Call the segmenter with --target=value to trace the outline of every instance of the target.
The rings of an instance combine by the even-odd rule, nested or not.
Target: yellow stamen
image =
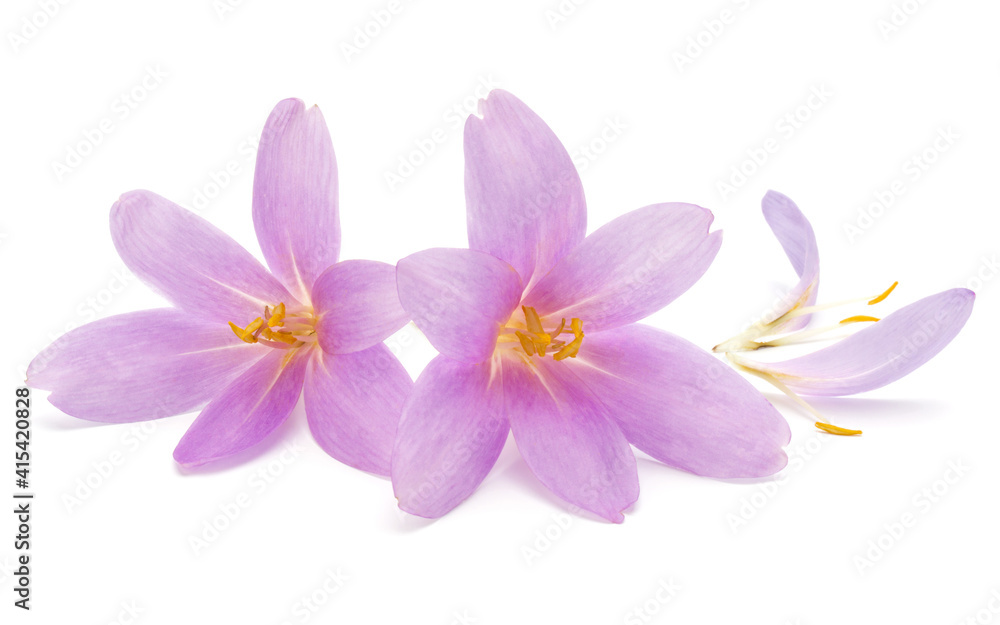
[[[530,338],[520,331],[516,331],[516,335],[518,338],[523,349],[527,355],[531,356],[535,354],[534,345]]]
[[[291,345],[297,342],[298,340],[294,335],[284,332],[277,332],[273,331],[268,328],[263,328],[262,334],[266,339],[279,341]]]
[[[863,431],[844,428],[823,422],[816,422],[815,425],[818,429],[831,434],[843,436],[850,436],[861,435]]]
[[[524,314],[528,331],[534,334],[541,334],[545,332],[542,326],[541,321],[535,309],[531,307],[522,306],[522,310]]]
[[[862,315],[858,315],[850,317],[844,319],[839,322],[841,324],[848,324],[860,322],[877,322],[881,319],[875,317]]]
[[[254,343],[258,342],[258,339],[250,333],[249,333],[244,329],[232,322],[229,322],[229,324],[234,333],[243,341],[249,343]]]
[[[884,300],[891,294],[898,284],[898,281],[896,281],[885,291],[881,294],[868,302],[868,305],[872,305],[880,303]]]
[[[266,324],[270,327],[282,326],[286,311],[285,304],[280,302],[279,304],[270,316]],[[267,314],[267,310],[265,307],[265,314]]]

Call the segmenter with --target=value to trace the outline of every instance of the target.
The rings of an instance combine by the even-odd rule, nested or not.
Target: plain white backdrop
[[[392,261],[430,246],[465,247],[462,122],[488,87],[503,86],[538,111],[574,155],[586,190],[591,230],[628,210],[659,201],[688,201],[711,208],[725,236],[722,251],[702,281],[649,322],[710,348],[756,317],[796,277],[760,214],[759,199],[769,187],[793,197],[814,224],[821,253],[822,302],[870,295],[899,279],[887,311],[953,286],[974,287],[979,296],[966,330],[932,362],[900,382],[859,397],[814,402],[835,422],[865,430],[861,438],[821,436],[790,402],[761,386],[793,426],[789,468],[775,479],[746,483],[699,479],[640,456],[641,497],[620,527],[575,514],[534,480],[511,441],[477,494],[433,524],[398,512],[389,482],[336,463],[311,441],[300,406],[272,440],[236,463],[185,476],[170,455],[194,413],[141,426],[88,424],[63,414],[34,392],[32,612],[12,608],[13,517],[0,521],[0,556],[4,622],[124,623],[689,623],[1000,622],[996,358],[1000,247],[996,198],[1000,97],[999,7],[993,2],[722,0],[711,2],[510,1],[505,3],[389,0],[345,3],[208,0],[160,3],[10,0],[2,15],[3,206],[0,245],[6,326],[3,371],[9,401],[0,460],[0,497],[11,497],[13,486],[13,394],[31,357],[66,329],[101,317],[164,304],[125,270],[110,241],[107,211],[123,191],[146,187],[198,212],[259,256],[249,213],[256,140],[272,105],[292,95],[320,105],[330,127],[339,163],[344,257]],[[411,324],[389,341],[414,377],[434,352]]]

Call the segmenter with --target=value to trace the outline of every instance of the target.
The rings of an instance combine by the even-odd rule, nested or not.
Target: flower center
[[[562,318],[560,324],[554,330],[546,331],[542,321],[533,307],[521,306],[524,322],[512,316],[501,332],[498,341],[498,348],[518,350],[527,357],[533,356],[544,357],[550,353],[554,360],[576,357],[582,344],[584,336],[581,318],[572,318],[567,329],[566,319]],[[572,335],[571,340],[568,335]]]
[[[255,318],[244,329],[230,321],[229,325],[235,334],[246,343],[258,343],[270,347],[282,349],[296,348],[316,342],[316,320],[311,307],[286,312],[285,303],[279,303],[273,310],[265,305],[263,316]]]

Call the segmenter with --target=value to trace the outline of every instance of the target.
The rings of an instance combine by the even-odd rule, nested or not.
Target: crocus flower
[[[174,459],[183,466],[198,465],[235,454],[260,442],[288,417],[304,388],[306,414],[313,436],[322,448],[343,463],[374,473],[387,474],[394,433],[404,398],[413,386],[409,376],[382,341],[408,321],[396,295],[394,266],[370,260],[338,261],[340,237],[336,162],[330,136],[320,110],[292,98],[278,104],[265,124],[257,156],[252,211],[257,237],[270,271],[231,238],[200,217],[149,191],[126,192],[111,208],[111,235],[122,260],[139,278],[175,306],[113,316],[75,329],[38,354],[28,368],[28,385],[51,391],[49,402],[66,413],[86,420],[119,423],[164,417],[203,408],[174,451]]]
[[[845,396],[872,390],[886,385],[917,369],[943,349],[961,330],[972,311],[975,294],[968,289],[955,288],[923,298],[880,319],[869,315],[854,315],[828,327],[805,329],[813,312],[853,303],[881,304],[896,287],[895,283],[881,294],[829,305],[815,306],[819,276],[818,248],[812,227],[799,208],[786,196],[770,190],[761,201],[764,216],[800,278],[798,283],[772,312],[740,334],[715,347],[715,351],[724,352],[737,367],[767,380],[790,395]],[[749,358],[738,352],[795,344],[814,339],[838,328],[859,323],[870,325],[834,344],[803,356],[779,362],[765,362]],[[856,434],[861,432],[835,427],[821,421],[816,424],[820,429],[837,434]]]
[[[727,478],[771,475],[785,466],[789,427],[768,401],[745,380],[702,349],[670,333],[634,323],[667,305],[696,282],[712,262],[721,244],[721,232],[708,232],[714,215],[702,207],[679,203],[654,204],[625,214],[587,236],[584,192],[569,155],[554,134],[535,113],[507,92],[493,91],[480,105],[482,118],[470,116],[465,129],[467,220],[470,249],[430,249],[402,259],[396,267],[401,304],[440,354],[424,369],[403,409],[392,459],[392,483],[402,510],[431,519],[443,515],[470,495],[491,470],[511,430],[523,460],[546,487],[569,503],[617,523],[639,494],[636,461],[629,443],[662,462],[701,475]]]

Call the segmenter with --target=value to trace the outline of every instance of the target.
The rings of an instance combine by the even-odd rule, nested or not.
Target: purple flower
[[[304,388],[306,416],[314,438],[330,455],[347,464],[374,473],[388,475],[393,437],[403,401],[413,382],[382,341],[408,321],[396,295],[394,267],[383,263],[360,260],[338,261],[340,245],[337,170],[331,139],[320,110],[292,98],[278,104],[268,119],[260,143],[254,180],[253,217],[256,233],[270,272],[237,242],[200,217],[147,190],[127,192],[111,207],[111,235],[122,259],[136,275],[175,306],[114,316],[74,329],[41,352],[28,367],[28,385],[51,391],[50,402],[66,413],[86,420],[121,423],[164,417],[203,408],[174,451],[174,459],[183,466],[195,466],[235,454],[260,442],[288,417]]]
[[[674,335],[635,322],[664,307],[703,275],[720,248],[721,232],[708,232],[713,216],[708,210],[686,203],[655,204],[625,214],[585,237],[586,209],[582,186],[567,152],[546,124],[520,101],[503,91],[494,91],[480,105],[483,118],[469,117],[465,131],[467,219],[470,249],[432,249],[414,254],[397,263],[397,282],[402,305],[440,353],[421,374],[403,409],[393,453],[392,482],[401,509],[423,517],[440,517],[469,496],[492,468],[511,430],[522,457],[543,484],[566,501],[617,523],[638,496],[638,477],[632,445],[666,464],[701,475],[727,478],[771,475],[788,462],[782,448],[791,436],[786,422],[747,381],[703,350]]]
[[[975,294],[968,289],[956,288],[926,297],[881,319],[868,315],[854,315],[830,326],[805,330],[813,313],[842,305],[855,303],[880,304],[894,290],[896,283],[881,294],[823,306],[815,306],[819,277],[818,249],[811,225],[797,206],[785,196],[770,190],[762,200],[763,214],[801,279],[775,310],[740,334],[715,347],[715,351],[724,352],[737,367],[761,377],[792,395],[841,396],[864,392],[884,386],[915,370],[943,349],[961,330],[972,311]],[[799,343],[816,338],[842,327],[858,323],[871,325],[830,346],[800,357],[778,362],[763,362],[735,353]],[[837,434],[856,434],[857,430],[846,430],[821,422],[816,427]]]

